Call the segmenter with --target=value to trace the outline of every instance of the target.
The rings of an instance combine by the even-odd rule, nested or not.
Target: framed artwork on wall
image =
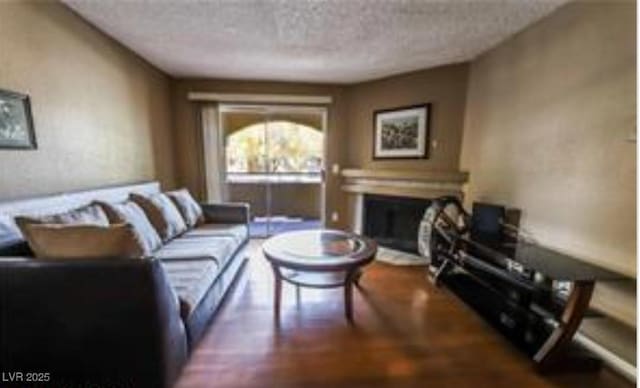
[[[373,159],[423,159],[428,158],[431,104],[418,105],[391,109],[379,110],[374,112],[374,134]]]
[[[37,149],[29,96],[24,94],[0,89],[0,149]]]

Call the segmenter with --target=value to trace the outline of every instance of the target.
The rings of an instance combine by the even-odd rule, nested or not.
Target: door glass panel
[[[321,131],[312,127],[285,120],[269,121],[268,128],[269,147],[267,151],[269,162],[269,169],[272,175],[280,176],[280,180],[298,181],[303,180],[319,182],[322,168],[323,140],[323,135]]]
[[[262,237],[290,230],[296,230],[320,227],[322,216],[324,153],[324,118],[322,112],[291,112],[266,109],[257,112],[245,109],[224,109],[221,114],[221,124],[223,129],[227,193],[230,201],[247,202],[252,206],[251,234],[255,237]]]
[[[251,219],[250,230],[253,237],[265,237],[269,235],[268,224],[269,213],[267,196],[268,182],[260,178],[268,175],[266,148],[266,135],[267,115],[261,111],[255,112],[246,110],[230,111],[222,110],[220,119],[224,140],[225,180],[227,197],[228,201],[249,203],[251,210]]]

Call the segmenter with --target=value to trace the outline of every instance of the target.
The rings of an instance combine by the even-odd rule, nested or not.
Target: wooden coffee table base
[[[321,288],[335,288],[344,287],[344,301],[345,317],[349,323],[353,323],[353,285],[359,285],[359,281],[362,275],[362,271],[359,267],[350,269],[344,271],[344,275],[340,276],[334,272],[314,272],[306,274],[302,271],[293,273],[301,276],[285,276],[279,265],[272,262],[271,265],[274,276],[274,312],[276,319],[280,319],[283,280],[297,287]],[[314,283],[310,280],[306,280],[308,275],[317,276],[324,274],[328,276],[334,275],[342,281],[338,281],[322,283]]]

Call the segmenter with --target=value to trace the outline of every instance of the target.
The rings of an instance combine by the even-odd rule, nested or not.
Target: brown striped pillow
[[[148,196],[144,196],[136,193],[130,193],[130,199],[140,206],[144,211],[149,220],[164,242],[168,241],[177,236],[183,233],[187,230],[187,226],[180,213],[176,207],[166,194],[159,193]]]
[[[154,252],[162,246],[162,240],[150,222],[142,208],[132,201],[126,201],[122,203],[109,203],[96,201],[96,204],[100,205],[104,210],[111,224],[126,223],[131,224],[145,247],[145,251]]]
[[[191,228],[200,225],[204,222],[204,217],[202,209],[198,203],[196,202],[187,189],[183,188],[183,189],[167,192],[166,194],[173,202],[179,211],[188,227]]]

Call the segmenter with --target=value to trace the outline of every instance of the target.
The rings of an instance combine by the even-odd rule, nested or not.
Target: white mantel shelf
[[[343,179],[342,190],[349,193],[358,194],[373,194],[421,198],[432,198],[447,195],[462,197],[462,185],[468,181],[468,173],[459,171],[419,171],[413,170],[367,169],[343,169],[341,173]]]

